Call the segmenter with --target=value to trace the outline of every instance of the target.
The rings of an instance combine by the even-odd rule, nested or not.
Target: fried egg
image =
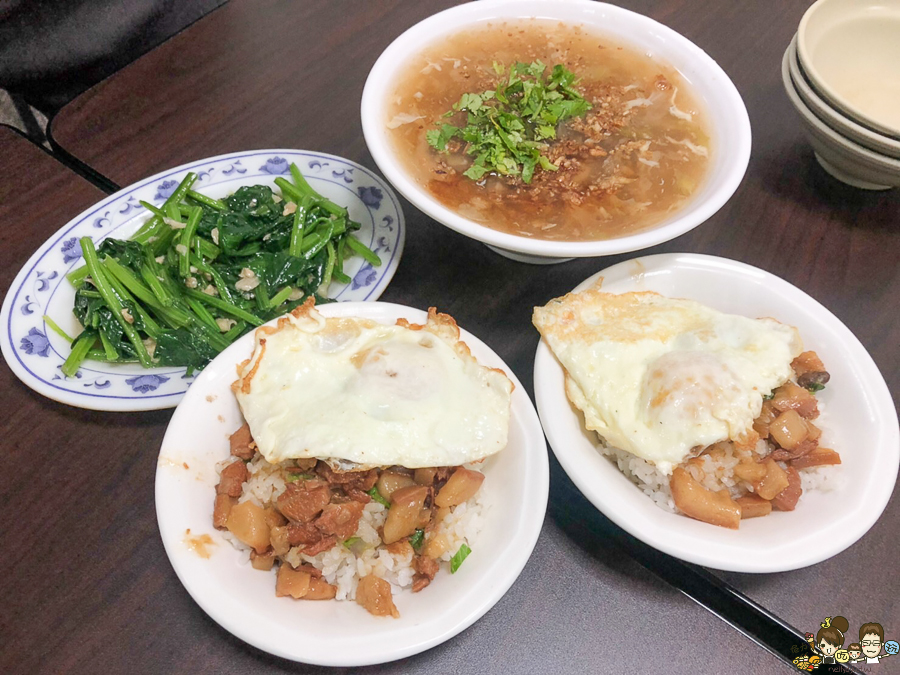
[[[239,366],[233,389],[260,453],[272,464],[289,459],[320,458],[343,470],[396,465],[413,468],[461,465],[482,459],[506,447],[513,384],[503,371],[480,366],[460,338],[455,320],[430,308],[425,325],[410,324],[403,319],[389,326],[365,318],[345,317],[326,318],[309,302],[280,320],[276,326],[257,329],[252,357]]]
[[[534,310],[533,322],[565,370],[566,393],[572,403],[584,413],[586,427],[602,436],[608,443],[655,464],[665,474],[692,453],[719,441],[752,439],[752,423],[761,412],[763,397],[792,376],[791,362],[803,349],[797,329],[768,318],[755,319],[722,313],[692,300],[669,298],[650,292],[611,294],[595,288],[558,298]]]

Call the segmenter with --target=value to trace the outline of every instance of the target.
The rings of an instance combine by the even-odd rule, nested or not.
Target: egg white
[[[359,467],[400,465],[409,468],[459,465],[483,459],[507,446],[512,383],[503,372],[479,365],[459,338],[458,328],[451,318],[431,311],[425,326],[410,326],[403,322],[390,326],[359,318],[325,318],[313,308],[305,306],[279,322],[279,327],[258,329],[253,357],[239,368],[239,378],[233,389],[261,454],[271,463],[300,458],[319,458]]]
[[[669,298],[653,293],[609,294],[593,289],[551,301],[545,307],[535,308],[533,321],[566,371],[566,392],[573,404],[584,413],[586,427],[602,436],[608,443],[655,464],[663,473],[668,473],[692,452],[725,439],[740,440],[750,438],[753,420],[760,415],[763,397],[792,376],[791,362],[803,349],[797,330],[772,319],[755,319],[722,313],[690,300]]]

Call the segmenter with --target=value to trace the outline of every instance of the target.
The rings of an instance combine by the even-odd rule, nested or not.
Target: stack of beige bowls
[[[859,188],[877,190],[900,186],[900,0],[818,0],[805,13],[798,31],[784,55],[782,69],[784,85],[790,99],[800,116],[819,163],[827,172],[840,181]]]

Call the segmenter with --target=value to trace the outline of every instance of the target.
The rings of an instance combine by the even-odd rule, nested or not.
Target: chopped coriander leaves
[[[457,132],[458,128],[449,124],[443,124],[440,130],[428,130],[426,133],[427,142],[433,147],[440,151],[445,151],[447,144],[450,140]]]
[[[456,554],[450,559],[450,570],[451,574],[456,572],[471,552],[471,550],[468,545],[464,543],[460,547]]]
[[[367,493],[373,500],[381,504],[387,508],[390,508],[391,504],[378,491],[377,487],[373,486]]]
[[[552,171],[559,169],[546,157],[547,141],[555,139],[558,124],[569,118],[586,114],[592,107],[572,86],[576,81],[575,74],[559,64],[553,67],[549,76],[545,76],[546,64],[536,61],[530,64],[516,62],[509,69],[508,75],[502,77],[495,90],[465,93],[444,117],[466,112],[466,126],[458,126],[446,123],[426,132],[426,140],[437,152],[447,152],[450,140],[456,138],[465,144],[465,153],[474,156],[473,164],[462,174],[476,182],[489,173],[520,177],[526,183],[530,183],[537,169]],[[493,67],[498,76],[504,74],[504,67],[495,61]]]

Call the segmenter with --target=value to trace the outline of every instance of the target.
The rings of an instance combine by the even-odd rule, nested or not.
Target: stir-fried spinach
[[[329,302],[316,294],[333,279],[348,283],[342,261],[357,254],[376,265],[381,263],[376,254],[352,236],[361,225],[349,218],[346,210],[312,190],[295,165],[291,165],[292,182],[277,177],[280,196],[264,185],[242,187],[222,201],[191,191],[196,175],[190,172],[161,208],[141,202],[153,215],[129,241],[105,239],[97,249],[87,236],[80,241],[86,264],[68,275],[76,290],[73,312],[85,330],[73,340],[72,352],[63,367],[63,373],[72,376],[85,358],[114,362],[140,362],[144,367],[187,366],[189,373],[203,368],[217,354],[245,332],[295,308],[313,295],[318,303]]]

